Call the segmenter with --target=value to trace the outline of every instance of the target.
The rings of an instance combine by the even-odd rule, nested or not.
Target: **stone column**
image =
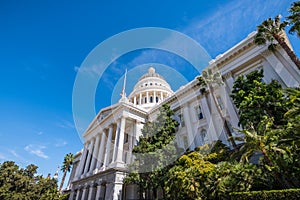
[[[153,95],[153,102],[156,103],[157,103],[156,100],[156,92],[154,90]]]
[[[116,162],[118,162],[122,163],[123,161],[123,147],[124,143],[125,127],[126,119],[125,117],[121,117],[120,128],[120,130],[118,136],[117,153],[118,151],[116,158]]]
[[[103,162],[103,158],[105,143],[106,137],[105,132],[102,132],[101,142],[100,147],[100,149],[97,160],[98,161],[97,163],[97,167],[96,167],[98,171],[102,166]]]
[[[147,103],[149,103],[149,92],[147,90],[146,95]]]
[[[110,157],[111,146],[112,140],[112,134],[113,128],[111,125],[109,128],[108,139],[107,137],[106,148],[104,160],[104,167],[107,167],[109,163]]]
[[[116,129],[115,133],[115,137],[113,151],[112,163],[114,163],[116,158],[116,154],[119,152],[117,150],[118,136],[120,132],[120,120],[118,120]]]
[[[134,105],[136,105],[136,96],[134,96]]]
[[[95,139],[93,138],[89,146],[88,154],[85,167],[84,170],[84,175],[89,171],[90,161],[92,154],[93,147],[95,142]]]
[[[95,200],[99,200],[100,199],[101,191],[101,185],[98,185],[97,187],[96,196]]]
[[[95,187],[94,186],[90,186],[89,190],[88,199],[89,200],[94,200],[95,199],[94,194]]]
[[[161,100],[162,102],[164,98],[163,97],[163,92],[161,90],[160,94]]]
[[[143,104],[142,103],[142,93],[140,93],[139,96],[139,105]]]
[[[76,200],[79,200],[80,198],[80,188],[78,188],[76,195]],[[71,200],[71,199],[70,198],[70,200]]]
[[[87,188],[84,187],[83,190],[81,200],[86,200],[86,194]]]
[[[185,124],[187,128],[187,133],[189,145],[189,148],[190,150],[194,150],[195,146],[194,139],[193,128],[191,123],[192,123],[190,118],[189,111],[190,113],[189,104],[186,104],[183,109],[183,115]]]
[[[135,142],[139,141],[139,138],[142,134],[141,130],[142,128],[141,123],[137,121],[136,120],[135,127],[135,138],[133,138],[137,140],[134,142],[134,145],[137,145],[137,143]]]
[[[73,190],[72,189],[69,197],[69,200],[73,200],[74,199],[75,191]]]
[[[292,73],[296,71],[292,70],[289,72],[287,67],[285,67],[275,54],[269,51],[266,52],[261,54],[265,57],[266,60],[271,66],[284,83],[287,87],[295,87],[299,86],[299,83],[294,76],[295,75],[297,75],[297,73]]]
[[[95,145],[92,156],[92,161],[89,172],[90,172],[92,173],[95,168],[96,163],[97,161],[98,153],[99,145],[100,135],[98,135],[97,134],[95,143],[94,147]]]
[[[206,129],[207,131],[208,137],[210,137],[211,141],[214,141],[219,139],[218,135],[217,135],[214,123],[212,117],[212,113],[209,109],[209,107],[207,101],[207,96],[203,96],[201,99],[201,104],[200,102],[201,108],[202,110],[208,126]]]
[[[129,142],[128,146],[129,148],[127,156],[127,161],[126,163],[130,164],[131,162],[132,152],[135,136],[135,131],[136,133],[135,127],[136,129],[135,123],[133,123],[131,134],[128,135],[128,142],[129,140],[128,144]]]
[[[77,169],[76,176],[78,179],[82,174],[83,170],[87,154],[88,146],[89,143],[87,141],[84,146],[83,152],[81,158],[79,162],[79,165]]]

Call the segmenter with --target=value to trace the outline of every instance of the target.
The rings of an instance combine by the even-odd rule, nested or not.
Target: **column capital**
[[[266,50],[261,53],[261,54],[263,57],[267,57],[271,55],[272,53],[270,50],[266,49]]]
[[[230,71],[226,73],[223,75],[223,76],[225,80],[231,78],[232,78],[232,72]]]

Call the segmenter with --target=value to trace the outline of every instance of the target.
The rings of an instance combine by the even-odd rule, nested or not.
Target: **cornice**
[[[255,46],[256,46],[254,43],[254,37],[256,34],[256,32],[252,32],[243,40],[228,50],[222,54],[219,55],[214,59],[209,62],[210,65],[208,67],[216,66],[219,68],[220,68],[226,64],[227,64],[233,60],[234,59],[238,57],[246,51]]]

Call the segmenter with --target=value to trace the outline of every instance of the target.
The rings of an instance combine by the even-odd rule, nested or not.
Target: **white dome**
[[[155,69],[152,67],[150,67],[147,73],[141,77],[135,86],[132,92],[128,97],[129,101],[133,103],[137,106],[145,109],[148,110],[152,107],[158,103],[162,102],[163,100],[172,94],[173,94],[173,92],[170,86],[165,80],[162,76],[155,72]]]

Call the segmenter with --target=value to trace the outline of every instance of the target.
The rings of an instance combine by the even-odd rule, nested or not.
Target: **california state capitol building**
[[[239,128],[238,123],[239,119],[237,109],[231,100],[230,95],[235,79],[240,75],[245,75],[255,70],[264,69],[263,81],[268,83],[274,78],[284,87],[299,87],[300,79],[299,70],[286,53],[280,46],[273,52],[268,50],[268,45],[257,46],[254,42],[255,31],[240,42],[222,54],[211,60],[205,69],[212,69],[220,71],[224,85],[214,85],[214,91],[217,101],[216,105],[209,94],[200,94],[197,77],[187,84],[174,91],[164,78],[154,66],[149,66],[148,72],[141,77],[134,87],[133,91],[127,96],[123,94],[118,103],[102,108],[83,134],[84,142],[83,149],[76,154],[74,163],[66,190],[70,193],[70,200],[102,200],[139,199],[138,187],[134,185],[123,185],[123,179],[128,173],[127,165],[133,161],[132,149],[138,142],[144,124],[148,121],[154,121],[159,112],[159,108],[164,104],[168,104],[175,113],[175,119],[180,123],[176,137],[176,141],[180,147],[192,150],[198,146],[220,140],[226,145],[231,146],[224,131],[221,118],[217,111],[218,106],[222,112],[223,117],[231,127],[232,135],[238,134],[235,128]],[[291,46],[285,35],[285,41]]]

